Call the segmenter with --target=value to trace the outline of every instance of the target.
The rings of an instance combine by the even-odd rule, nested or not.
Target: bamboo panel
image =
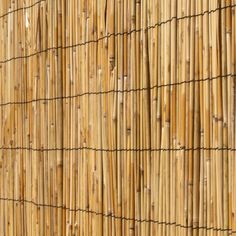
[[[236,43],[236,0],[142,0],[98,0],[14,0],[1,0],[0,5],[0,210],[0,235],[174,235],[236,235]]]

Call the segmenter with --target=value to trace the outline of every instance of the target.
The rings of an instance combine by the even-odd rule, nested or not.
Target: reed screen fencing
[[[236,235],[236,14],[236,0],[72,0],[0,0],[0,235],[105,235],[179,236],[186,235]]]

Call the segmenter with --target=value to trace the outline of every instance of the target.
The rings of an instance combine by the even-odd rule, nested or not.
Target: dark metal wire
[[[20,105],[27,104],[35,102],[44,102],[56,100],[66,99],[70,99],[84,96],[89,95],[97,95],[113,93],[123,93],[138,92],[148,90],[158,89],[164,87],[178,86],[179,85],[194,83],[199,83],[205,81],[210,81],[215,80],[219,78],[232,77],[236,76],[236,74],[230,74],[232,73],[224,75],[220,75],[213,77],[203,78],[203,79],[183,81],[179,82],[166,84],[156,85],[150,86],[152,87],[136,88],[131,89],[117,90],[113,89],[105,91],[92,92],[86,92],[78,94],[65,96],[60,96],[48,98],[42,98],[34,99],[26,101],[14,101],[10,102],[0,103],[0,106],[15,105]]]
[[[167,151],[195,151],[199,150],[212,151],[236,151],[236,148],[224,147],[191,147],[187,148],[183,147],[177,148],[128,148],[108,149],[99,148],[87,147],[69,147],[57,148],[59,147],[51,148],[43,148],[23,147],[6,147],[2,146],[1,148],[0,146],[0,150],[23,150],[39,152],[61,151],[72,151],[87,150],[101,152],[148,152]]]
[[[147,31],[168,23],[172,22],[174,20],[178,21],[184,19],[193,18],[206,15],[206,14],[210,14],[209,15],[215,12],[229,8],[234,8],[236,5],[236,4],[232,4],[234,5],[230,5],[222,7],[218,7],[214,9],[209,11],[205,11],[201,13],[190,15],[179,17],[174,16],[174,17],[147,27],[146,28],[136,29],[130,30],[132,31],[114,33],[110,33],[95,40],[89,40],[81,43],[77,43],[72,45],[64,46],[56,46],[50,47],[28,55],[22,56],[18,56],[14,57],[4,60],[0,61],[0,64],[2,64],[13,60],[20,59],[28,58],[34,56],[51,50],[64,49],[72,48],[76,47],[81,46],[92,43],[96,43],[104,39],[105,39],[109,38],[113,36],[116,37],[116,36],[129,35],[133,33],[135,33],[143,31]]]
[[[10,14],[23,10],[26,10],[31,8],[38,4],[42,3],[40,2],[44,2],[47,0],[40,0],[38,1],[33,4],[29,6],[18,8],[14,10],[8,12],[0,16],[0,19],[5,17]]]
[[[112,218],[120,220],[132,221],[140,223],[153,223],[161,225],[165,225],[167,226],[171,225],[182,228],[189,229],[197,230],[200,229],[204,229],[208,231],[211,230],[213,231],[224,232],[236,233],[236,229],[234,232],[232,229],[228,228],[221,228],[202,226],[184,225],[174,222],[169,222],[156,220],[148,219],[141,219],[133,218],[122,216],[117,216],[111,213],[106,213],[93,211],[93,210],[78,208],[70,208],[65,206],[60,205],[44,204],[35,202],[31,200],[21,199],[5,198],[1,197],[0,200],[10,202],[18,202],[23,204],[26,203],[32,204],[38,207],[45,207],[54,208],[71,211],[74,212],[83,212],[109,218]]]

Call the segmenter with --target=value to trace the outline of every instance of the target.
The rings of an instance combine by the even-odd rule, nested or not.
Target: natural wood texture
[[[168,236],[197,235],[236,235],[236,14],[236,0],[78,0],[0,0],[0,197],[0,235],[138,235]]]

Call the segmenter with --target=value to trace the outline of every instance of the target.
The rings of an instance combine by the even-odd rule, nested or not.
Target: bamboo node
[[[127,128],[126,130],[128,135],[132,134],[131,133],[131,128]]]
[[[115,58],[116,57],[112,56],[109,58],[110,65],[110,69],[112,72],[115,66]]]
[[[117,122],[117,115],[113,115],[112,118],[113,122]]]
[[[136,21],[136,15],[131,15],[131,24],[135,25]]]

